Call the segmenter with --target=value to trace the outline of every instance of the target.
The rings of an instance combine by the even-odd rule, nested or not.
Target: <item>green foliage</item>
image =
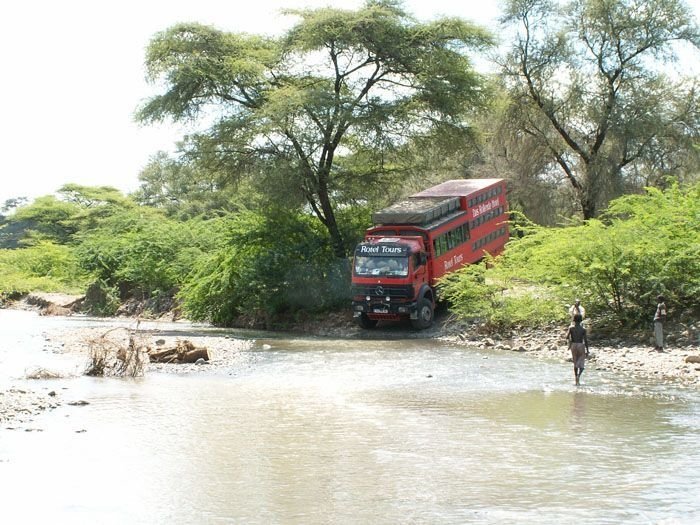
[[[532,307],[539,311],[524,316],[532,324],[538,324],[549,309],[550,319],[561,318],[567,304],[580,297],[590,316],[597,318],[599,325],[644,326],[650,322],[654,309],[656,295],[664,294],[671,312],[676,311],[677,317],[700,310],[700,185],[682,188],[675,186],[664,192],[650,188],[645,195],[626,196],[613,201],[601,220],[590,220],[583,224],[559,228],[524,226],[525,236],[511,241],[504,255],[497,260],[493,269],[469,268],[445,280],[443,285],[445,294],[453,303],[455,311],[463,317],[483,316],[496,325],[507,319],[523,319],[510,302],[515,298],[525,310]]]
[[[41,241],[37,245],[19,249],[0,250],[0,296],[7,296],[27,293],[33,291],[56,292],[79,292],[87,281],[88,277],[80,267],[73,248],[56,244],[46,241]]]
[[[101,222],[100,227],[77,235],[79,243],[77,253],[84,268],[109,286],[118,287],[121,297],[134,296],[146,298],[162,292],[171,292],[179,287],[203,251],[211,248],[216,234],[214,223],[206,223],[202,221],[180,222],[168,219],[159,211],[145,208],[121,212]]]
[[[133,200],[125,196],[117,189],[106,186],[97,187],[74,184],[65,184],[57,192],[64,202],[73,203],[78,206],[78,211],[69,221],[76,231],[82,231],[97,227],[101,221],[117,213],[134,208],[135,204]]]
[[[30,204],[18,208],[8,221],[11,224],[20,224],[22,232],[21,236],[23,244],[29,244],[47,240],[62,244],[67,243],[78,228],[72,219],[80,213],[79,206],[74,203],[62,201],[53,196],[44,196],[36,199]]]
[[[447,275],[441,280],[440,287],[441,296],[450,303],[450,308],[458,317],[480,321],[493,330],[507,327],[533,325],[545,325],[553,321],[562,320],[566,317],[566,311],[562,308],[559,300],[548,286],[542,284],[536,288],[528,286],[498,265],[488,269],[486,262],[464,267],[458,271]],[[489,261],[489,267],[494,263]]]
[[[387,155],[409,142],[411,136],[429,137],[448,134],[453,138],[472,135],[467,117],[485,104],[488,92],[486,80],[476,72],[467,53],[485,49],[493,42],[489,33],[464,20],[444,18],[425,23],[414,20],[394,0],[371,0],[355,11],[333,8],[293,10],[286,12],[299,20],[284,36],[273,38],[225,32],[197,24],[179,24],[154,36],[147,51],[146,64],[150,79],[165,89],[145,103],[136,115],[141,121],[188,120],[203,114],[220,116],[206,132],[190,135],[183,148],[204,169],[238,180],[246,178],[260,181],[278,204],[306,205],[328,232],[335,255],[342,259],[347,255],[347,245],[336,217],[339,208],[359,197],[347,193],[356,188],[364,189],[386,170]],[[351,172],[352,163],[343,163],[344,156],[371,163]],[[361,178],[358,184],[347,183],[349,177]]]
[[[542,180],[551,180],[554,170],[560,170],[561,179],[568,185],[584,219],[597,217],[610,200],[642,185],[663,186],[666,178],[685,182],[697,174],[700,158],[695,148],[700,132],[699,92],[696,78],[665,66],[675,60],[679,42],[698,47],[700,30],[685,0],[648,0],[643,7],[638,0],[506,0],[504,21],[511,24],[515,38],[501,73],[511,97],[511,104],[504,116],[511,136],[510,145],[538,160],[537,173]],[[506,151],[507,142],[492,148],[496,152]]]
[[[104,316],[114,315],[117,311],[120,305],[118,290],[115,286],[111,286],[101,279],[97,280],[89,284],[85,292],[85,296],[84,309],[89,313],[93,315]]]
[[[58,194],[62,196],[65,201],[74,203],[83,209],[97,209],[107,207],[111,207],[115,209],[132,207],[133,203],[118,190],[112,187],[106,186],[86,186],[73,183],[67,183],[58,190]]]
[[[223,242],[206,257],[201,258],[179,294],[185,311],[191,319],[208,320],[217,324],[229,324],[239,316],[270,318],[279,313],[300,310],[319,311],[339,304],[349,297],[349,266],[335,257],[329,247],[328,236],[311,217],[304,215],[291,215],[280,213],[272,219],[248,211],[226,220],[226,231]]]
[[[40,240],[38,233],[31,241],[37,243],[26,248],[0,251],[0,292],[4,297],[36,290],[86,292],[86,310],[96,315],[113,315],[125,299],[145,299],[154,304],[161,299],[168,301],[181,289],[186,311],[197,319],[210,319],[218,323],[228,323],[241,314],[258,320],[284,312],[307,310],[316,311],[347,304],[349,279],[347,261],[336,259],[330,249],[328,234],[313,217],[265,201],[264,195],[248,193],[247,202],[264,210],[264,215],[247,212],[210,219],[196,218],[181,220],[167,217],[163,210],[138,206],[102,188],[91,189],[69,185],[64,188],[61,200],[51,197],[27,205],[23,213],[43,229],[55,218],[60,228],[71,227],[70,235],[54,235],[69,244],[59,244]],[[341,231],[350,244],[357,241],[369,220],[368,207],[347,204],[339,212]]]
[[[236,199],[236,188],[228,183],[228,178],[220,173],[199,169],[196,164],[185,159],[175,159],[162,152],[152,157],[139,176],[141,187],[130,196],[140,204],[163,209],[169,216],[184,220],[195,217],[213,218],[238,209],[240,199]]]
[[[136,204],[112,187],[93,187],[74,184],[67,184],[58,190],[58,197],[51,195],[37,198],[32,202],[17,208],[14,214],[5,220],[7,224],[4,229],[12,232],[11,246],[34,244],[43,240],[47,240],[62,244],[70,243],[77,232],[96,227],[100,221],[121,210],[133,208]]]

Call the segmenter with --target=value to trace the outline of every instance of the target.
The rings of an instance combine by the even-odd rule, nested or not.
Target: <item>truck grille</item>
[[[394,298],[409,299],[413,297],[413,287],[409,285],[407,286],[397,286],[380,284],[378,285],[352,285],[352,295],[356,296],[360,295],[374,297],[389,297]]]

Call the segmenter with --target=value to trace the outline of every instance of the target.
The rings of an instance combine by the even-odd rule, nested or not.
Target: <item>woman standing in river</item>
[[[657,306],[654,317],[654,327],[655,349],[660,352],[664,352],[663,330],[663,326],[666,320],[667,311],[663,296],[660,294],[657,298]]]
[[[583,372],[585,364],[585,357],[588,357],[589,351],[586,330],[582,325],[582,316],[576,313],[573,318],[574,324],[568,328],[566,338],[569,343],[569,347],[571,351],[574,366],[575,382],[576,386],[580,384],[580,378]]]

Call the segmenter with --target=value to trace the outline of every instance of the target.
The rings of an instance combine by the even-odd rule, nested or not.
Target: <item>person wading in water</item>
[[[576,313],[573,318],[574,324],[568,328],[566,338],[569,343],[569,347],[571,351],[574,367],[575,381],[576,386],[580,384],[580,378],[583,372],[585,364],[585,359],[589,354],[589,348],[587,338],[586,330],[582,325],[582,316]]]

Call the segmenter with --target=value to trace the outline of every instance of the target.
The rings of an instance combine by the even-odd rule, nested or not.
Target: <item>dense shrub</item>
[[[468,266],[457,272],[449,274],[442,279],[440,286],[441,297],[449,303],[451,311],[460,318],[480,321],[490,328],[497,329],[506,327],[530,325],[544,325],[554,321],[562,321],[566,316],[566,309],[562,308],[555,289],[543,283],[535,287],[489,259],[479,264]]]
[[[85,292],[84,310],[90,314],[101,316],[107,316],[114,315],[117,311],[120,305],[118,290],[114,287],[109,285],[101,279],[99,279],[89,284]]]
[[[42,196],[25,205],[18,206],[13,214],[4,220],[5,225],[3,234],[0,234],[0,243],[8,247],[19,245],[31,245],[46,239],[59,244],[68,244],[73,242],[73,238],[76,233],[97,227],[101,221],[123,210],[132,209],[137,205],[112,187],[92,187],[73,184],[67,184],[58,190],[58,197],[52,195]]]
[[[107,286],[117,288],[122,298],[134,296],[146,298],[166,292],[171,292],[179,287],[203,252],[210,248],[216,234],[214,224],[200,221],[179,222],[167,218],[157,210],[141,209],[117,214],[103,221],[100,227],[77,235],[79,243],[77,250],[82,266]]]
[[[463,270],[445,280],[442,286],[443,293],[451,301],[456,312],[464,318],[479,315],[496,324],[502,324],[504,319],[521,322],[524,316],[530,324],[538,324],[549,310],[555,319],[575,297],[580,297],[586,306],[589,316],[596,316],[601,325],[646,326],[651,320],[657,294],[665,294],[670,309],[679,320],[682,314],[700,310],[700,185],[685,188],[673,187],[664,192],[650,188],[645,195],[625,196],[613,202],[601,219],[561,228],[547,228],[530,225],[524,227],[524,237],[511,241],[504,255],[497,260],[491,270],[481,270],[480,278],[476,279],[477,270],[471,268]],[[498,294],[493,283],[499,283],[502,299],[493,300]],[[514,300],[520,302],[520,311],[512,306]]]
[[[55,244],[47,241],[42,241],[36,245],[24,248],[0,250],[0,295],[8,296],[22,294],[34,291],[57,292],[81,292],[87,281],[88,277],[80,267],[73,247]]]
[[[218,324],[229,324],[240,315],[268,318],[280,313],[300,309],[311,311],[329,308],[349,299],[349,264],[333,256],[325,231],[314,218],[304,215],[279,213],[273,218],[247,212],[227,218],[227,231],[220,246],[207,257],[201,259],[193,273],[188,278],[180,294],[186,314],[193,319],[208,320]]]

